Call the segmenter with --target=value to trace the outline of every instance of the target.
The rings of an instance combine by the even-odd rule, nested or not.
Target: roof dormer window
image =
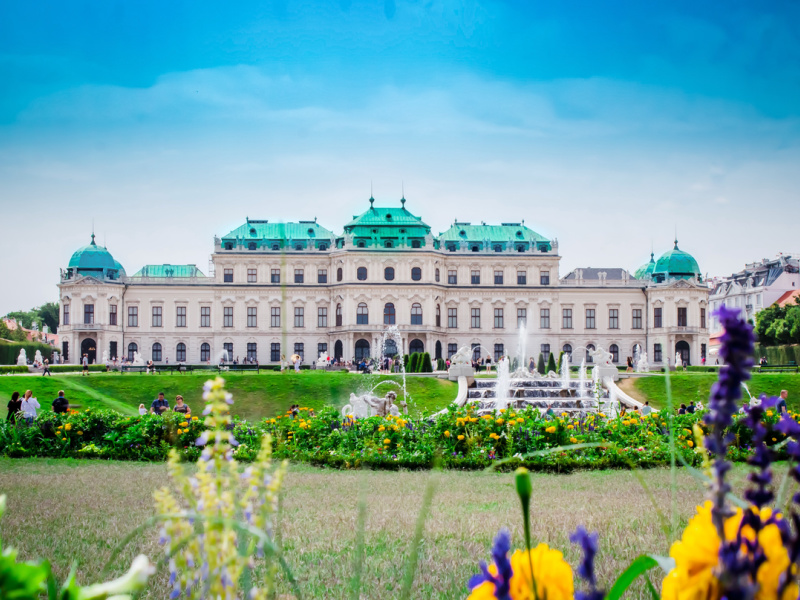
[[[273,243],[271,247],[272,250],[274,251],[278,251],[279,249],[279,244],[275,243]]]
[[[255,228],[251,228],[250,231],[250,235],[255,236],[256,234],[256,230]]]
[[[255,251],[257,248],[257,244],[254,242],[250,242],[248,245],[248,249],[252,251]]]
[[[228,250],[232,250],[233,248],[233,244],[231,243],[226,243],[224,246],[225,249]]]
[[[391,220],[392,219],[392,215],[391,214],[387,214],[386,217],[387,220]]]

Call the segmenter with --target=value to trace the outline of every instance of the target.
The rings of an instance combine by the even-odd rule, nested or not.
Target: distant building
[[[34,341],[48,344],[57,348],[59,344],[59,336],[48,331],[40,331],[36,328],[32,329],[27,329],[23,327],[13,318],[3,318],[3,321],[10,331],[21,329],[25,334],[28,341]]]
[[[73,363],[85,352],[93,359],[106,350],[110,357],[133,357],[137,351],[146,360],[203,363],[239,357],[270,364],[297,353],[309,364],[321,353],[351,361],[380,354],[383,335],[389,325],[399,328],[400,342],[386,346],[387,354],[428,351],[435,358],[447,358],[466,345],[476,357],[516,355],[523,325],[528,357],[565,351],[578,363],[597,345],[611,352],[616,363],[624,364],[636,347],[647,350],[651,364],[673,363],[677,351],[688,364],[699,364],[707,349],[706,313],[709,290],[693,257],[675,247],[632,275],[624,268],[577,269],[560,279],[558,243],[540,235],[521,222],[494,224],[457,222],[439,235],[404,206],[376,207],[371,197],[368,209],[345,224],[340,235],[312,221],[284,223],[247,219],[243,225],[214,241],[213,275],[207,277],[193,265],[147,265],[130,277],[106,249],[92,242],[75,252],[60,279],[62,352]]]
[[[709,300],[712,309],[711,334],[716,339],[721,332],[721,326],[718,319],[712,313],[722,305],[742,309],[747,319],[754,322],[757,313],[779,301],[785,295],[800,289],[800,259],[787,255],[781,255],[775,259],[764,259],[759,262],[746,264],[744,269],[727,277],[712,279],[710,283],[712,289]]]

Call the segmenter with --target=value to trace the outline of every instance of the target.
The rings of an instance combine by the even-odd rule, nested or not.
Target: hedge
[[[54,365],[50,366],[50,371],[54,373],[63,372],[81,372],[84,368],[80,365],[64,364],[66,365]],[[106,372],[106,366],[102,364],[94,364],[89,366],[89,372]]]
[[[21,349],[25,349],[28,360],[33,360],[37,350],[41,351],[43,359],[52,360],[52,354],[55,349],[51,345],[35,342],[12,342],[4,340],[0,340],[0,365],[16,365],[17,360]]]
[[[0,366],[0,374],[26,373],[30,372],[27,366],[6,365],[8,366]]]
[[[757,365],[761,357],[766,356],[769,365],[783,365],[793,363],[800,365],[800,345],[789,345],[767,346],[757,343],[755,346],[755,360]]]

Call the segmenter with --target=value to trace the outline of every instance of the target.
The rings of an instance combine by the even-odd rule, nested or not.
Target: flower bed
[[[456,469],[482,469],[502,461],[498,468],[509,470],[522,465],[534,470],[564,472],[580,469],[651,467],[670,464],[668,422],[657,414],[609,419],[600,414],[572,420],[565,414],[544,420],[536,409],[502,411],[480,417],[469,408],[453,408],[439,418],[373,417],[366,419],[342,419],[332,407],[317,414],[303,408],[295,419],[288,414],[254,423],[235,418],[230,426],[240,445],[235,449],[237,459],[247,461],[256,457],[262,436],[267,432],[274,438],[274,456],[333,468],[429,469],[439,456],[444,467]],[[196,460],[200,452],[195,442],[204,431],[203,419],[174,413],[130,417],[108,410],[64,414],[42,413],[34,425],[0,423],[0,453],[10,457],[65,457],[155,461],[165,461],[171,448],[176,448],[184,460]],[[700,458],[695,451],[693,426],[702,434],[706,429],[699,414],[674,417],[678,455],[691,465],[699,464]],[[729,427],[735,441],[728,453],[733,460],[745,460],[750,454],[751,431],[740,418]],[[785,435],[772,428],[779,418],[770,410],[763,419],[768,429],[767,444],[777,446],[780,455]]]

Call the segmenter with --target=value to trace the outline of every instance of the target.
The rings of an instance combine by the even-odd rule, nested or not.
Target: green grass
[[[763,374],[754,373],[751,380],[747,384],[751,394],[756,397],[763,393],[772,396],[777,396],[783,388],[789,392],[787,403],[790,409],[795,410],[800,409],[800,374],[767,373]],[[707,405],[711,387],[717,379],[717,373],[679,373],[670,375],[673,397],[673,403],[677,406],[681,403],[688,403],[693,400],[702,402]],[[650,400],[651,404],[657,408],[665,406],[666,402],[665,375],[652,375],[636,379],[634,385],[637,391]],[[746,398],[746,391],[742,393]]]
[[[79,404],[83,408],[111,408],[124,413],[134,414],[142,402],[148,407],[159,391],[163,391],[172,405],[177,394],[182,395],[189,406],[196,412],[203,408],[202,393],[203,383],[215,374],[211,372],[185,375],[93,374],[87,377],[71,374],[57,375],[52,377],[30,376],[0,376],[0,401],[4,407],[14,390],[23,393],[30,388],[44,408],[49,408],[58,391],[63,389],[71,403]],[[400,376],[361,375],[337,372],[301,371],[303,372],[225,373],[226,387],[234,396],[234,413],[246,419],[256,419],[283,413],[294,403],[317,409],[327,405],[342,406],[347,403],[351,392],[362,392],[387,379],[401,382]],[[442,408],[454,400],[457,392],[457,385],[449,381],[431,377],[418,377],[408,376],[407,387],[410,398],[409,409],[413,412],[428,412]],[[382,385],[375,392],[381,394],[397,387]]]
[[[411,544],[416,518],[429,474],[416,472],[376,472],[330,471],[292,464],[284,487],[283,518],[280,527],[286,558],[297,576],[306,598],[347,599],[358,515],[359,488],[367,489],[362,599],[398,598],[405,560]],[[77,561],[79,582],[93,581],[115,547],[129,532],[154,514],[152,491],[168,484],[166,464],[151,464],[64,460],[0,459],[0,492],[8,494],[8,510],[0,525],[3,542],[20,548],[22,559],[47,558],[61,578],[67,574],[73,561]],[[644,491],[633,472],[623,471],[533,475],[532,539],[561,549],[574,569],[580,558],[578,549],[567,540],[579,523],[600,534],[600,549],[597,562],[599,582],[606,587],[639,553],[667,554],[671,542],[661,529],[653,505],[668,513],[670,498],[669,470],[655,469],[638,472],[653,496]],[[459,599],[467,597],[466,582],[478,569],[479,559],[488,559],[493,537],[502,526],[510,527],[515,546],[522,543],[522,520],[511,474],[451,472],[442,472],[426,525],[412,597],[424,599]],[[678,526],[682,529],[704,495],[703,485],[682,469],[677,475]],[[113,574],[120,574],[138,552],[143,552],[155,560],[161,555],[154,530],[135,540],[115,565]],[[166,574],[161,572],[145,599],[167,598]],[[742,491],[746,471],[737,465],[729,477],[737,494]],[[643,587],[636,587],[627,598],[646,598]],[[781,480],[786,466],[776,466],[776,480]],[[280,592],[284,594],[289,590],[283,581]]]

